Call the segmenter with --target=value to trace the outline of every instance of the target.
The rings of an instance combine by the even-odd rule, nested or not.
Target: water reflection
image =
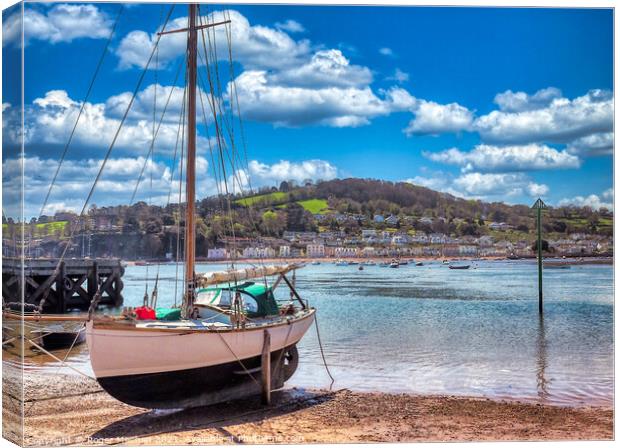
[[[547,348],[547,341],[545,328],[544,315],[539,313],[539,319],[537,335],[537,355],[536,364],[537,386],[537,392],[540,399],[546,401],[549,396],[548,387],[551,381],[546,378],[545,372],[548,365]]]

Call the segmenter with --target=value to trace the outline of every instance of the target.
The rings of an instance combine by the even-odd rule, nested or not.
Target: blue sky
[[[551,204],[609,206],[613,201],[613,15],[610,9],[258,6],[233,6],[231,13],[236,79],[251,164],[244,170],[255,186],[276,185],[283,180],[324,179],[353,176],[412,182],[463,197],[528,204],[539,195]],[[52,4],[28,4],[25,17],[26,41],[25,92],[28,166],[44,174],[32,180],[31,203],[42,202],[50,169],[62,151],[120,5],[116,4]],[[49,211],[79,207],[79,197],[96,171],[139,75],[161,17],[168,12],[168,5],[133,5],[123,11],[100,74],[68,153],[62,184],[53,192]],[[94,197],[97,204],[126,202],[127,185],[135,181],[149,143],[152,86],[157,79],[163,103],[183,53],[182,36],[162,38],[159,70],[148,70],[137,102],[112,157],[111,173]],[[148,166],[155,178],[150,200],[163,202],[168,189],[175,123],[172,111],[157,142],[154,164]],[[3,54],[6,61],[17,54],[15,18],[4,12]],[[217,191],[204,150],[198,171],[204,174],[198,196]],[[4,89],[5,128],[18,100]],[[187,7],[177,4],[171,18],[175,26],[182,24]],[[201,127],[199,144],[205,145],[205,128]],[[143,199],[149,195],[145,184],[138,196]],[[181,88],[171,101],[181,104]],[[222,8],[210,7],[209,11],[221,16]],[[5,63],[4,79],[11,79]],[[4,165],[11,161],[5,150]]]

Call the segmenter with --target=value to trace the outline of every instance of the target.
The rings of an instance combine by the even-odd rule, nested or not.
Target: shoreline
[[[345,258],[323,257],[299,257],[297,258],[265,258],[261,259],[245,258],[241,258],[234,260],[235,263],[254,264],[277,264],[292,263],[307,264],[311,263],[332,264],[339,260],[358,263],[373,261],[376,263],[385,262],[389,262],[395,257],[349,257]],[[489,261],[533,262],[537,261],[535,257],[513,259],[509,259],[505,257],[471,257],[463,256],[459,257],[453,256],[440,257],[420,256],[415,257],[414,256],[401,258],[412,264],[412,260],[423,262],[434,262],[442,263],[443,259],[449,262],[457,261],[466,262]],[[568,257],[564,258],[550,257],[545,257],[543,261],[562,263],[568,265],[613,265],[613,257]],[[129,266],[151,265],[164,264],[174,264],[174,261],[164,260],[121,260]],[[206,260],[208,259],[197,258],[196,262],[200,264],[223,264],[230,263],[231,259]]]
[[[274,392],[271,406],[263,406],[257,396],[204,408],[163,411],[151,411],[126,405],[117,401],[102,391],[93,380],[69,375],[41,375],[31,372],[26,374],[27,394],[24,442],[28,445],[51,445],[68,444],[91,445],[113,444],[146,445],[221,444],[244,443],[264,444],[444,441],[573,440],[609,440],[613,438],[613,408],[601,406],[571,407],[474,397],[423,395],[371,392],[353,392],[347,389],[332,391],[289,388]],[[6,424],[4,436],[15,440],[18,436],[16,411],[20,403],[6,394],[16,385],[7,374],[4,378],[3,413]],[[42,389],[44,385],[51,386],[46,394]]]

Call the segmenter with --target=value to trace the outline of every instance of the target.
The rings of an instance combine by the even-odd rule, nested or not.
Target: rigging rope
[[[151,176],[151,190],[152,188],[152,156],[153,158],[155,140],[158,135],[172,96],[176,87],[176,83],[180,74],[182,65],[183,66],[186,59],[182,59],[179,65],[178,65],[173,84],[165,104],[156,130],[154,130],[154,135],[148,151],[145,157],[138,179],[136,183],[131,197],[130,204],[134,202],[140,184],[142,180],[147,163],[151,159],[151,168],[150,172]]]
[[[124,4],[121,4],[118,11],[116,18],[99,60],[85,96],[83,100],[75,122],[67,142],[64,148],[55,172],[47,192],[42,206],[39,213],[39,218],[42,216],[50,197],[53,188],[57,179],[60,170],[65,158],[79,122],[99,72],[107,53],[118,23],[124,8]]]
[[[151,53],[140,77],[131,98],[108,150],[106,154],[85,202],[80,215],[84,215],[83,214],[90,201],[111,154],[113,148],[117,140],[121,130],[132,106],[138,93],[143,80],[161,39],[162,35],[158,34],[156,41],[153,46]],[[173,4],[170,9],[166,18],[162,31],[165,30],[167,24],[175,5]]]
[[[215,163],[212,148],[210,148],[218,190],[224,185],[225,195],[220,192],[218,196],[223,211],[222,195],[225,200],[231,228],[232,246],[232,268],[237,255],[236,236],[232,219],[231,192],[228,186],[228,177],[226,173],[226,157],[231,167],[231,173],[233,192],[235,188],[235,180],[240,192],[247,191],[246,185],[252,191],[251,181],[247,175],[247,156],[245,166],[236,149],[234,131],[234,110],[235,102],[230,98],[230,121],[222,110],[222,102],[216,102],[213,97],[222,95],[222,89],[219,74],[217,70],[217,53],[214,29],[207,30],[207,37],[202,29],[202,44],[204,55],[203,62],[207,68],[207,76],[209,83],[210,100],[211,111],[213,115],[218,147],[220,163]],[[229,64],[231,77],[230,83],[235,85],[234,72],[232,57],[231,41],[230,37],[231,33],[230,22],[225,26],[228,45]],[[253,208],[251,204],[247,204],[244,208],[247,212],[249,221],[253,230],[258,231],[258,225],[253,215]],[[208,129],[204,104],[201,93],[201,101],[205,126]],[[226,131],[231,144],[228,146],[223,135],[222,128]],[[246,170],[234,169],[237,161],[246,167]],[[210,66],[215,66],[215,75],[211,75]],[[204,81],[199,76],[199,81],[204,91]],[[264,261],[261,256],[258,263],[262,265]],[[218,180],[218,171],[222,171],[220,175],[222,180]],[[209,44],[209,52],[207,48],[207,39]],[[209,64],[210,58],[213,63]],[[199,53],[200,58],[203,54]],[[209,20],[207,15],[207,24]]]
[[[152,204],[153,176],[153,150],[156,138],[157,93],[158,79],[157,80],[159,65],[159,46],[157,46],[155,56],[154,81],[153,108],[152,133],[152,139],[149,151],[150,159],[150,167],[149,171],[150,177],[148,199],[149,210]],[[145,288],[148,292],[149,274],[149,264],[147,261],[146,270]],[[158,30],[161,25],[161,21],[163,16],[163,3],[160,7],[160,16],[158,24]],[[152,259],[153,256],[152,247],[149,243],[149,254]],[[159,262],[157,265],[157,271],[159,275]],[[165,114],[165,109],[162,114],[162,121]],[[149,156],[146,157],[145,165],[149,159]],[[171,96],[174,89],[174,83],[170,95]],[[149,239],[147,239],[147,245],[148,243]],[[153,292],[155,293],[156,289]],[[137,183],[138,186],[139,181]]]
[[[179,261],[180,257],[179,255],[184,248],[180,243],[181,239],[181,218],[183,210],[182,200],[184,159],[185,155],[185,131],[181,135],[181,151],[179,175],[178,202],[178,213],[176,218],[177,230],[177,257],[176,264],[175,287],[175,307],[177,302],[178,284],[179,277],[178,274]],[[186,112],[184,107],[183,114],[183,127],[185,127]],[[183,264],[183,271],[182,269],[183,278],[185,278],[185,264]],[[185,90],[187,95],[187,84],[188,80],[186,78],[186,83]],[[186,226],[184,224],[184,237],[186,236],[185,229]],[[187,97],[185,99],[187,102]]]
[[[110,157],[112,151],[131,108],[139,91],[140,87],[152,60],[161,38],[162,34],[158,34],[156,41],[154,42],[152,50],[138,81],[133,93],[131,99],[119,124],[118,128],[101,164],[96,177],[80,212],[79,217],[83,216],[93,195],[98,183]],[[78,226],[74,226],[71,230],[70,236],[58,260],[54,273],[54,275],[58,275],[60,266],[64,259]],[[163,26],[162,31],[165,30],[167,24],[174,9],[174,3],[170,8]],[[39,304],[39,312],[42,311],[45,302],[43,299]]]
[[[229,84],[230,89],[228,110],[230,118],[222,111],[222,102],[211,101],[210,104],[216,128],[217,140],[221,162],[221,166],[215,163],[211,146],[210,149],[213,166],[220,169],[213,169],[218,187],[224,185],[226,192],[225,198],[229,215],[233,214],[230,204],[231,191],[227,188],[228,178],[224,162],[224,153],[231,168],[231,175],[233,186],[233,192],[237,190],[234,184],[238,184],[238,191],[252,194],[253,190],[251,179],[248,175],[247,151],[238,98],[232,53],[232,27],[230,22],[225,24],[225,33],[228,46]],[[199,53],[203,63],[208,68],[207,74],[212,99],[216,94],[222,96],[222,88],[217,65],[217,53],[215,33],[215,29],[208,29],[206,38],[203,29],[202,38],[204,57]],[[256,238],[260,241],[260,231],[253,205],[249,202],[243,208],[247,214],[250,227]],[[234,126],[235,105],[241,131],[244,154],[243,158],[235,143]],[[231,226],[233,265],[236,258],[236,237],[232,221]],[[222,128],[226,132],[230,141],[230,146],[226,146],[226,142],[223,136]],[[202,103],[204,126],[208,129],[204,105]],[[264,266],[264,259],[262,255],[258,258],[258,265]],[[218,173],[221,169],[224,181],[218,181]],[[212,77],[209,69],[210,65],[215,67],[215,73]],[[231,20],[229,12],[224,11],[225,19]],[[222,196],[221,191],[218,197],[223,210]],[[205,91],[203,78],[199,76],[199,80]],[[244,169],[236,169],[235,165],[246,167]],[[206,17],[207,23],[209,23],[209,16]],[[209,52],[206,45],[208,39]],[[213,63],[209,65],[209,58]],[[219,122],[216,117],[220,117]]]
[[[231,260],[231,268],[234,268],[236,256],[236,236],[234,228],[234,223],[232,217],[232,208],[230,198],[230,194],[228,186],[228,180],[226,174],[226,169],[224,155],[224,149],[225,145],[220,128],[221,128],[221,124],[218,120],[218,116],[215,105],[215,93],[211,75],[210,66],[206,46],[204,34],[204,28],[202,28],[203,45],[205,53],[207,70],[207,75],[209,82],[209,90],[214,121],[217,145],[218,152],[220,159],[220,167],[222,171],[221,176],[223,182],[225,194],[225,199],[227,207],[227,211],[231,229],[231,234],[233,241],[233,256]],[[202,25],[202,16],[199,16],[201,25]],[[217,59],[215,59],[215,65],[217,65]]]

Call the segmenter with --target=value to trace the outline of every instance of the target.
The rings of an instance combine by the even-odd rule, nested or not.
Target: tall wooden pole
[[[543,201],[539,198],[532,207],[537,210],[537,246],[538,268],[538,279],[539,301],[539,314],[543,315],[543,280],[542,276],[543,272],[542,241],[542,210],[546,208],[546,206]]]
[[[538,266],[538,278],[539,300],[539,314],[543,314],[543,288],[542,271],[543,267],[542,262],[543,262],[542,255],[542,232],[541,219],[542,209],[538,207],[537,212],[537,232]]]
[[[195,165],[196,143],[196,84],[197,62],[197,31],[196,27],[197,9],[197,4],[189,4],[189,16],[187,50],[188,103],[187,152],[186,185],[186,235],[185,242],[186,264],[186,288],[185,292],[186,300],[184,312],[190,314],[192,309],[194,298],[195,263]]]

